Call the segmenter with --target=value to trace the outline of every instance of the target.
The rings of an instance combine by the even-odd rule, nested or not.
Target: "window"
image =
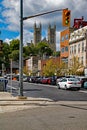
[[[82,42],[82,52],[84,52],[84,42]]]
[[[74,47],[72,45],[72,55],[73,53],[73,49]]]
[[[78,44],[78,54],[80,51],[80,44]]]
[[[68,51],[68,47],[65,47],[65,51]]]
[[[61,40],[63,43],[64,39],[64,36],[62,36]]]
[[[76,55],[76,45],[74,45],[74,52]]]
[[[69,38],[68,34],[66,34],[65,37],[66,40],[70,39]]]
[[[61,50],[62,54],[64,52],[64,48],[62,48]]]

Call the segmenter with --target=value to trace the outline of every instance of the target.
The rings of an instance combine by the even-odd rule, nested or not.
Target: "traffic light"
[[[71,27],[70,26],[70,20],[71,14],[71,10],[65,9],[64,9],[62,13],[62,22],[63,26]]]

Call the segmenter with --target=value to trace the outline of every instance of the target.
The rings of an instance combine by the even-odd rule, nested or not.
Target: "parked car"
[[[87,88],[87,77],[83,77],[79,76],[78,79],[79,79],[81,83],[81,87],[83,88]]]
[[[50,83],[48,84],[52,85],[56,85],[57,76],[56,78],[56,76],[52,76],[51,78],[50,76]]]
[[[28,82],[28,77],[25,75],[23,75],[23,82]],[[12,79],[12,80],[16,80],[19,81],[19,75],[15,75]]]
[[[81,83],[79,79],[75,78],[64,78],[60,80],[57,85],[58,88],[67,89],[75,89],[80,90],[81,86]]]
[[[56,85],[57,85],[59,81],[60,81],[64,78],[66,77],[58,77],[56,80]]]
[[[36,78],[35,83],[42,83],[42,81],[43,77],[40,77],[40,76]]]
[[[43,77],[41,81],[42,84],[49,84],[50,82],[50,78],[48,77]]]

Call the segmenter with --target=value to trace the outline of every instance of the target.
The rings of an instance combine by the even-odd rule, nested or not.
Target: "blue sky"
[[[84,20],[87,20],[87,0],[51,0],[23,0],[23,15],[24,17],[34,15],[40,13],[41,13],[58,9],[62,9],[67,8],[71,10],[71,26],[73,26],[73,22],[74,18],[80,18],[83,16],[84,16]],[[0,0],[0,29],[1,33],[0,35],[0,39],[9,43],[12,39],[15,39],[20,37],[20,0]],[[27,42],[31,42],[32,39],[33,41],[33,28],[35,21],[38,26],[40,22],[42,25],[42,38],[47,37],[47,28],[49,24],[49,23],[53,26],[55,23],[57,28],[56,33],[56,46],[58,51],[60,44],[59,45],[60,40],[60,32],[66,28],[62,26],[62,11],[59,12],[57,12],[50,14],[38,17],[26,20],[25,19],[23,28],[24,32],[24,44],[25,46]]]

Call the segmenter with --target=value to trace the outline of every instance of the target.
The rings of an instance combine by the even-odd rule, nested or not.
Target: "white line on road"
[[[87,91],[85,90],[81,90],[78,92],[87,93]]]

